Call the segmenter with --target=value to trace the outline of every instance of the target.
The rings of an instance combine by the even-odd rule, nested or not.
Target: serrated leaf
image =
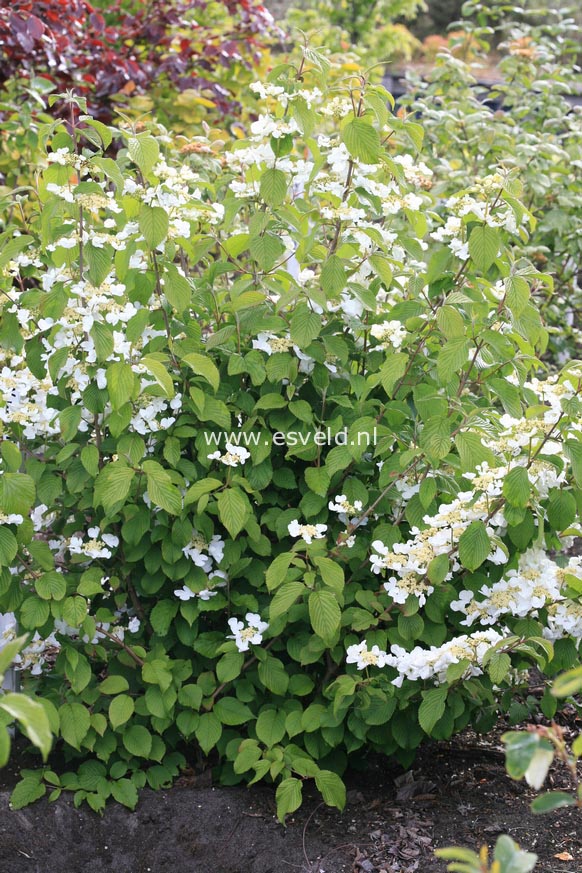
[[[139,219],[139,227],[149,248],[154,249],[158,247],[167,236],[169,228],[169,218],[166,210],[158,206],[150,206],[143,204],[140,210]]]
[[[119,694],[110,701],[108,712],[109,720],[113,728],[116,729],[127,722],[134,713],[135,707],[133,699],[129,695],[123,694]]]
[[[278,786],[276,792],[277,815],[280,822],[284,824],[286,815],[297,810],[301,804],[302,800],[302,784],[300,780],[294,777],[290,777],[283,780]]]
[[[287,192],[287,177],[283,171],[275,168],[267,168],[260,177],[260,195],[267,204],[272,207],[276,207],[280,205],[284,202]]]
[[[499,232],[496,228],[485,225],[474,226],[469,237],[469,253],[477,269],[483,272],[487,271],[494,261],[498,254],[501,242]]]
[[[241,532],[244,527],[251,510],[248,499],[239,488],[228,488],[218,494],[217,501],[219,519],[229,533],[231,537],[235,538]]]
[[[349,153],[354,157],[359,159],[367,164],[374,164],[379,161],[381,149],[380,136],[378,130],[366,121],[360,118],[354,118],[346,124],[342,131],[342,139]]]
[[[315,774],[315,783],[323,798],[326,804],[337,808],[341,811],[345,807],[346,801],[346,790],[345,785],[339,776],[334,772],[327,770],[321,770]]]
[[[80,750],[82,741],[84,740],[91,726],[89,712],[86,707],[78,703],[66,703],[61,706],[58,711],[60,723],[60,733],[64,740],[75,749]]]
[[[335,595],[331,592],[323,590],[324,591],[313,591],[309,596],[309,613],[311,625],[314,631],[326,644],[330,645],[334,642],[340,627],[341,617],[341,611]]]
[[[462,534],[459,540],[459,556],[462,566],[472,572],[478,568],[489,556],[491,549],[491,545],[485,525],[482,521],[478,520],[472,522]]]
[[[220,382],[220,375],[218,370],[212,361],[209,356],[196,353],[191,353],[182,359],[183,363],[190,367],[196,375],[201,375],[217,392]]]
[[[146,134],[128,138],[128,154],[146,177],[150,172],[159,159],[159,146],[156,140],[151,136]]]
[[[446,686],[440,686],[422,692],[422,701],[419,708],[418,716],[418,720],[421,727],[429,736],[433,729],[445,712],[448,690]]]

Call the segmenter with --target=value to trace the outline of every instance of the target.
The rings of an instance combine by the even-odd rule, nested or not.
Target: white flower
[[[288,531],[291,536],[296,537],[302,537],[307,544],[311,544],[313,539],[323,539],[327,530],[327,525],[321,524],[314,525],[310,524],[300,525],[298,520],[294,520],[288,524]]]
[[[131,633],[137,633],[140,629],[141,623],[138,617],[134,617],[129,620],[128,627],[128,631]]]
[[[174,595],[178,597],[181,601],[188,601],[193,598],[196,597],[196,593],[191,590],[188,586],[184,585],[183,588],[174,590]]]
[[[389,661],[387,653],[379,649],[378,645],[373,645],[371,649],[368,649],[366,639],[359,644],[355,644],[348,647],[346,661],[348,663],[355,663],[358,669],[362,670],[370,666],[384,667]]]
[[[246,448],[227,442],[225,445],[226,449],[226,453],[222,456],[219,450],[207,456],[210,460],[218,460],[227,466],[235,467],[243,464],[251,457],[250,453]]]
[[[268,623],[262,621],[259,615],[249,612],[244,616],[248,626],[246,628],[244,622],[233,617],[229,619],[228,624],[232,632],[232,635],[227,635],[227,639],[234,639],[239,652],[244,652],[249,650],[249,645],[259,645],[262,641],[262,635],[269,627]]]

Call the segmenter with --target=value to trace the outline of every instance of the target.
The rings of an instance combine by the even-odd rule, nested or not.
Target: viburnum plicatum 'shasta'
[[[327,91],[321,60],[275,70],[248,140],[227,145],[211,130],[186,157],[152,124],[146,131],[54,126],[37,192],[2,239],[1,407],[0,608],[8,623],[36,635],[22,662],[34,666],[51,723],[80,765],[78,774],[45,779],[101,811],[108,796],[133,807],[139,787],[168,785],[185,762],[186,744],[197,744],[226,782],[275,780],[280,819],[300,804],[302,780],[313,778],[327,803],[344,806],[341,775],[351,757],[372,748],[410,763],[423,736],[447,737],[473,720],[483,729],[510,700],[532,662],[549,671],[575,659],[582,633],[577,600],[582,583],[577,561],[554,557],[580,535],[578,512],[582,474],[581,363],[547,374],[539,361],[548,336],[529,294],[552,286],[524,254],[536,219],[516,196],[516,175],[502,167],[459,191],[435,192],[418,122],[391,114],[388,92],[357,77],[345,91]],[[519,279],[526,297],[498,291]],[[115,161],[102,153],[114,136],[120,147]],[[33,792],[37,797],[45,784],[40,770]]]

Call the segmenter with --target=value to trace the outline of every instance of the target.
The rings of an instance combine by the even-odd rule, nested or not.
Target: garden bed
[[[499,834],[507,832],[524,848],[536,852],[541,859],[535,873],[578,873],[582,867],[582,818],[577,810],[561,810],[541,818],[531,815],[528,806],[534,795],[523,783],[512,782],[506,775],[498,735],[486,741],[468,731],[450,743],[436,743],[425,747],[413,769],[405,773],[378,760],[366,773],[352,773],[348,780],[348,803],[343,815],[322,805],[313,794],[300,810],[289,818],[287,828],[277,823],[273,790],[263,786],[230,789],[205,786],[206,777],[185,776],[173,789],[159,792],[144,791],[135,813],[113,803],[101,818],[84,807],[75,810],[70,794],[51,804],[44,800],[21,811],[8,811],[9,786],[17,775],[9,769],[3,771],[0,794],[0,873],[43,873],[47,870],[130,873],[284,873],[443,873],[445,865],[432,857],[434,848],[453,844],[471,847],[494,843]],[[553,787],[560,786],[560,773],[550,777]]]

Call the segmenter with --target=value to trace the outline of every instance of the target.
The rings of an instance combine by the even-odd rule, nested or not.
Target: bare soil
[[[469,731],[450,742],[425,746],[413,768],[405,773],[381,759],[373,758],[365,772],[348,774],[348,803],[343,813],[328,809],[313,794],[283,828],[276,820],[273,788],[266,786],[227,788],[201,787],[207,777],[188,776],[169,791],[143,791],[135,813],[113,803],[101,818],[86,808],[75,809],[70,795],[50,804],[45,799],[22,811],[9,811],[9,789],[18,776],[9,768],[2,770],[0,786],[0,873],[226,873],[444,873],[445,865],[434,858],[434,848],[454,844],[475,848],[485,844],[492,846],[500,833],[508,833],[524,848],[537,853],[541,859],[535,873],[582,873],[582,810],[561,810],[539,818],[528,812],[533,793],[522,783],[514,783],[506,776],[498,732],[485,740]],[[551,774],[548,787],[568,787],[560,771]]]

